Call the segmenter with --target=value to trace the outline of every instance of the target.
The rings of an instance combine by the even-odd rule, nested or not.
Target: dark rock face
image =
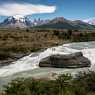
[[[75,53],[66,55],[52,55],[48,57],[41,60],[39,64],[40,67],[50,67],[63,68],[79,68],[86,67],[90,67],[91,63],[89,59],[83,56],[84,55],[80,52]]]

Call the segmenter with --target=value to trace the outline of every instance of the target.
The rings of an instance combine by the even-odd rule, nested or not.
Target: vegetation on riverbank
[[[91,41],[95,41],[95,31],[84,31],[74,30],[60,31],[57,30],[53,31],[53,34],[57,36],[59,39],[68,40],[71,42],[84,42]]]
[[[16,54],[28,54],[32,52],[33,52],[49,47],[56,45],[56,43],[60,43],[63,41],[57,38],[57,37],[52,35],[52,32],[46,31],[39,31],[35,30],[35,31],[31,29],[32,30],[26,29],[14,29],[16,30],[12,29],[1,29],[0,32],[0,60],[1,60],[5,59],[4,60],[13,56],[13,58],[14,58]]]
[[[18,54],[28,54],[32,52],[35,52],[39,50],[51,47],[56,45],[60,45],[64,43],[71,42],[89,41],[91,41],[95,40],[95,32],[93,31],[85,31],[81,30],[83,31],[75,30],[64,30],[58,29],[60,30],[45,29],[47,30],[40,29],[34,30],[36,29],[21,29],[17,28],[13,29],[9,29],[5,28],[7,29],[0,29],[0,58],[1,60],[5,59],[4,60],[8,58],[12,58],[12,55],[14,59],[15,57],[15,55]]]
[[[71,75],[67,74],[64,74],[59,76],[53,80],[47,79],[40,79],[24,78],[20,78],[16,79],[11,82],[6,86],[5,87],[4,91],[1,91],[4,93],[1,95],[95,95],[95,72],[89,71],[88,73],[82,72],[81,72],[74,77],[74,79]]]

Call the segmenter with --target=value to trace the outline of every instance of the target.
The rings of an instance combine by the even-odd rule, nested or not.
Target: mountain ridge
[[[8,27],[17,28],[15,27],[24,28],[29,28],[27,27],[32,28],[30,27],[35,28],[41,28],[45,29],[46,28],[61,29],[70,29],[77,30],[75,29],[82,30],[80,29],[84,30],[82,29],[87,30],[95,30],[95,25],[91,24],[90,24],[87,22],[83,20],[74,20],[74,21],[66,19],[67,18],[61,17],[57,17],[53,19],[49,20],[41,20],[40,18],[38,19],[34,19],[33,21],[31,20],[27,17],[19,17],[19,18],[15,16],[13,16],[6,18],[1,24],[0,22],[0,27]]]
[[[84,30],[82,29],[87,30],[95,30],[95,25],[92,25],[82,21],[83,20],[76,20],[72,21],[64,18],[65,17],[58,17],[53,19],[47,23],[43,25],[37,26],[34,28],[51,28],[55,29],[53,28],[58,29],[71,29],[75,30],[77,29],[80,30],[78,29],[82,30],[80,29]]]

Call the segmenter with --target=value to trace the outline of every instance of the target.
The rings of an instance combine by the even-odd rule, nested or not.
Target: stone
[[[58,55],[60,54],[56,55],[52,55],[45,58],[40,61],[39,66],[42,67],[49,67],[64,68],[77,68],[90,67],[91,65],[91,63],[89,59],[83,56],[82,52],[78,52],[74,53],[65,55]]]

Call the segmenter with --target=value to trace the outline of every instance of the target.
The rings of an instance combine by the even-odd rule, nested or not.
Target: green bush
[[[44,79],[40,79],[24,78],[19,78],[14,80],[10,83],[8,84],[10,85],[5,86],[5,91],[4,89],[5,94],[3,95],[95,95],[95,72],[90,72],[86,73],[84,72],[80,72],[79,74],[74,77],[76,78],[74,78],[70,75],[69,74],[65,74],[58,76],[59,77],[54,80]]]

